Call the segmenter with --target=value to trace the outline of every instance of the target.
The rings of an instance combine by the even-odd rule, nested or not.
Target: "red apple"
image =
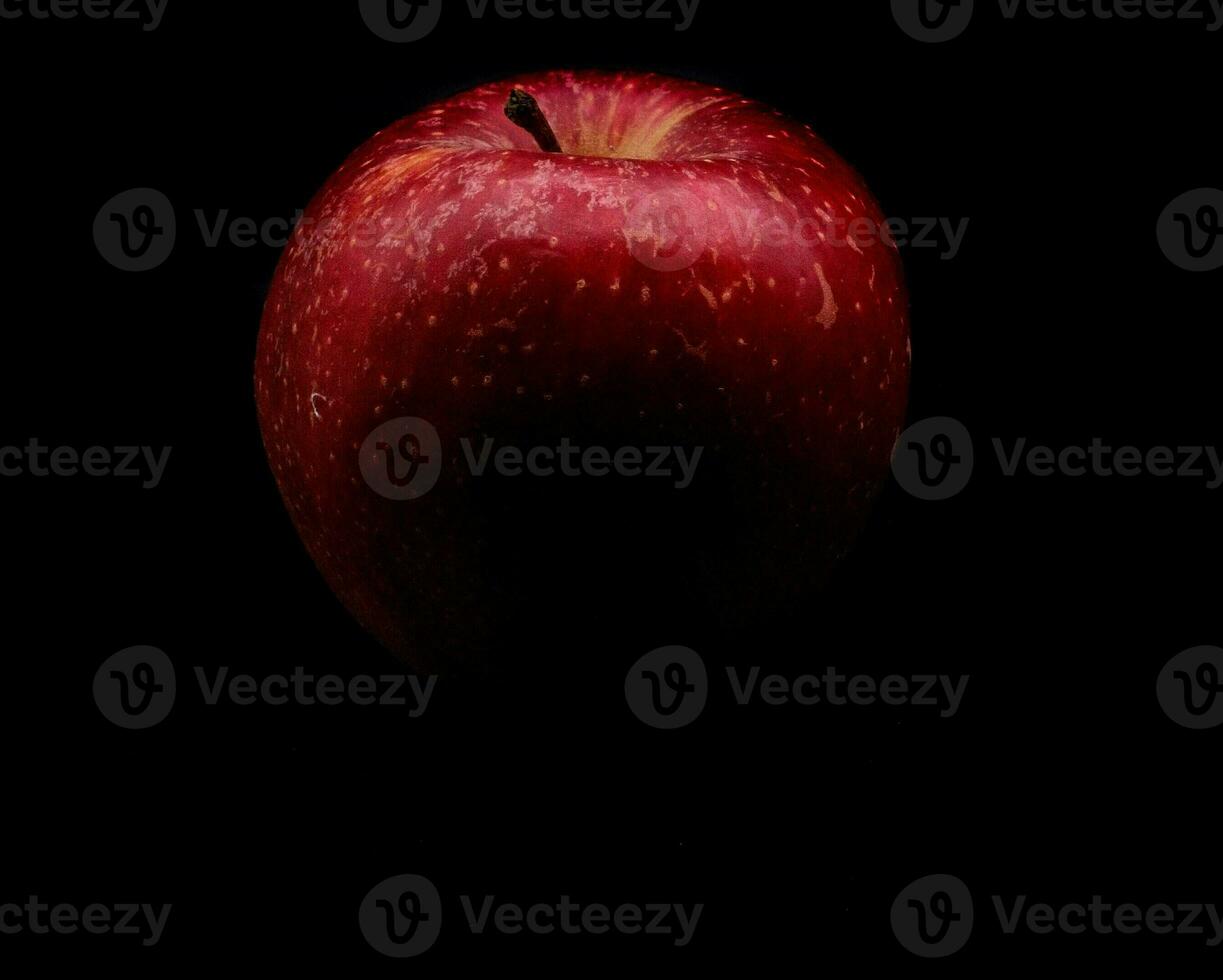
[[[596,636],[686,643],[685,626],[744,617],[820,582],[863,524],[871,498],[884,479],[905,410],[909,371],[908,312],[900,262],[879,209],[860,177],[811,131],[768,107],[718,88],[656,75],[557,71],[484,86],[420,111],[379,132],[344,163],[313,201],[277,269],[262,321],[255,376],[260,423],[271,466],[293,522],[322,574],[353,615],[389,647],[424,670],[522,656],[524,642],[584,654]],[[487,447],[603,447],[608,453],[676,446],[702,454],[689,485],[570,460],[580,476],[474,473],[461,439],[477,457]]]

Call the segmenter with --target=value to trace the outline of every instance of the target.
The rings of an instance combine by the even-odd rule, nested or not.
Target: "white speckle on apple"
[[[816,318],[819,323],[823,325],[825,329],[829,329],[835,324],[838,313],[838,307],[831,287],[820,263],[815,263],[814,268],[824,295],[823,307]]]
[[[322,417],[319,411],[318,404],[320,400],[325,404],[327,403],[326,397],[320,393],[316,392],[311,394],[310,399],[314,418],[321,421]]]

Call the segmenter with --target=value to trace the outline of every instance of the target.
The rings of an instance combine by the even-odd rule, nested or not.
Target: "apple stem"
[[[546,152],[561,153],[561,147],[548,121],[540,108],[536,99],[523,90],[515,88],[511,92],[505,108],[505,114],[512,122],[532,135],[541,149]]]

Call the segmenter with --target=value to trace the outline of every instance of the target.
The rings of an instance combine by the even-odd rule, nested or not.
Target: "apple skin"
[[[884,216],[857,174],[806,127],[761,104],[704,84],[647,74],[552,72],[487,85],[424,109],[376,134],[343,164],[312,202],[278,267],[262,319],[254,378],[259,419],[270,464],[292,521],[325,579],[354,616],[390,649],[423,671],[505,666],[543,652],[578,661],[595,646],[629,643],[630,661],[650,644],[679,643],[713,622],[750,622],[776,603],[818,586],[858,533],[885,475],[906,408],[910,360],[907,298],[898,253],[889,242],[820,240],[810,229],[863,218],[882,228]],[[648,478],[472,477],[458,447],[461,437],[503,445],[664,446],[705,448],[693,486]],[[446,457],[437,486],[415,501],[386,500],[363,481],[357,454],[374,428],[404,415],[428,420],[438,431]],[[535,96],[564,152],[547,154],[502,112],[513,87]]]

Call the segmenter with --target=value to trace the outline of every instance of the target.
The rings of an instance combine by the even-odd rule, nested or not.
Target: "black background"
[[[152,950],[120,937],[0,937],[0,961],[89,962],[146,971],[227,965],[433,971],[504,963],[552,968],[972,971],[1067,961],[1204,963],[1221,955],[1198,937],[999,937],[987,897],[998,892],[1046,901],[1223,902],[1215,776],[1220,736],[1178,729],[1158,709],[1154,678],[1173,653],[1218,640],[1219,493],[1194,480],[1001,478],[990,437],[1053,444],[1212,445],[1218,441],[1218,274],[1186,274],[1158,251],[1154,221],[1174,196],[1220,182],[1216,69],[1222,36],[1179,22],[1004,21],[989,3],[959,40],[923,45],[901,33],[884,3],[702,2],[690,31],[659,22],[475,19],[453,2],[430,38],[398,46],[373,36],[352,4],[171,2],[157,32],[114,21],[0,21],[5,116],[3,274],[6,313],[0,443],[174,446],[165,482],[151,493],[123,480],[4,478],[7,636],[2,693],[5,846],[0,901],[174,903],[165,939]],[[258,315],[279,254],[272,248],[204,247],[192,211],[266,219],[293,215],[355,146],[394,119],[486,79],[555,66],[642,67],[716,83],[772,104],[812,126],[862,173],[888,214],[971,219],[960,254],[905,250],[913,313],[912,420],[950,414],[967,424],[984,459],[967,491],[945,504],[925,504],[890,486],[863,541],[825,592],[750,630],[650,638],[582,681],[548,678],[543,699],[442,687],[422,720],[375,709],[205,707],[186,697],[156,730],[123,732],[102,718],[91,699],[92,674],[110,653],[140,643],[164,648],[190,684],[190,667],[378,674],[400,669],[334,600],[295,537],[262,454],[251,383]],[[716,695],[700,722],[674,734],[649,731],[626,710],[620,685],[627,665],[660,642],[687,642],[709,661],[772,669],[971,674],[959,715],[890,708],[740,708]],[[464,937],[455,902],[438,946],[418,961],[384,960],[366,945],[355,923],[360,898],[383,877],[425,874],[447,895],[491,893],[524,904],[568,894],[583,901],[706,903],[693,945],[677,950],[658,937]],[[923,962],[897,945],[887,919],[893,897],[912,879],[936,872],[960,875],[978,897],[978,933],[952,960]],[[169,262],[149,274],[122,273],[101,259],[91,237],[94,214],[115,193],[142,185],[164,191],[177,207],[180,239]],[[505,640],[530,686],[532,644],[551,624],[531,621]],[[580,658],[615,598],[606,596],[571,646]]]

